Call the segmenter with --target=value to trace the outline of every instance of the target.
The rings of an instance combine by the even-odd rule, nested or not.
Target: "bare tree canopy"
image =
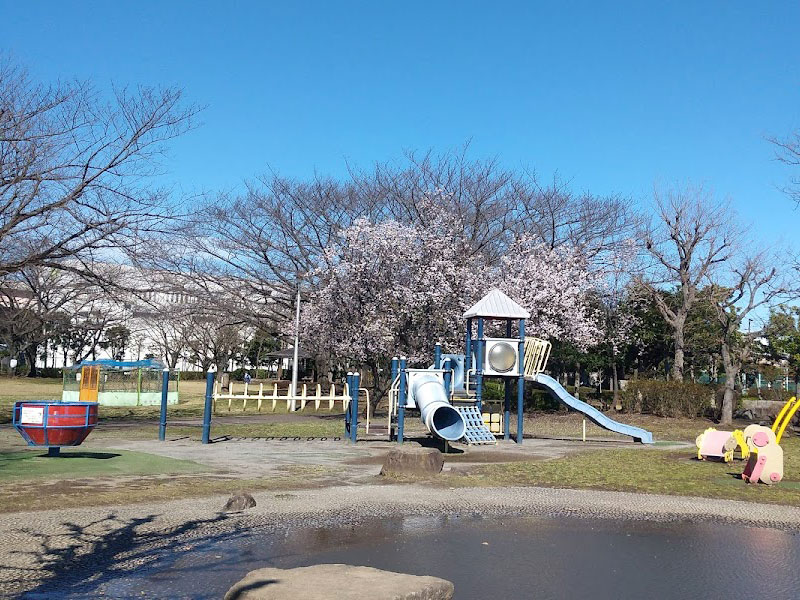
[[[726,267],[714,280],[710,280],[711,297],[720,328],[720,350],[726,377],[721,410],[721,424],[731,424],[735,397],[735,388],[743,365],[751,354],[754,337],[750,331],[745,334],[741,332],[742,322],[761,307],[768,306],[795,296],[798,288],[787,275],[791,270],[780,260],[781,252],[771,253],[764,250],[753,250],[749,247],[729,262]]]
[[[705,281],[712,277],[716,270],[733,256],[739,234],[733,212],[728,202],[715,199],[711,193],[701,187],[687,186],[654,191],[656,215],[642,230],[640,235],[646,258],[645,274],[639,281],[650,293],[663,317],[674,332],[674,359],[671,377],[676,380],[683,380],[686,320],[697,299],[698,290]],[[661,292],[670,287],[678,288],[676,305],[669,305]]]
[[[783,191],[797,203],[800,203],[800,129],[783,138],[773,137],[767,138],[775,147],[775,156],[777,160],[791,167],[795,167],[795,173],[791,176],[790,185],[783,187]]]
[[[447,207],[453,234],[463,246],[458,253],[465,260],[493,264],[522,236],[534,236],[553,249],[563,245],[578,246],[591,260],[600,259],[606,249],[633,235],[634,215],[623,198],[571,193],[567,184],[555,178],[551,184],[542,184],[532,172],[519,173],[502,168],[496,160],[469,160],[465,150],[437,155],[408,153],[402,163],[381,163],[368,170],[351,169],[346,180],[318,177],[309,181],[290,180],[273,174],[251,184],[242,196],[222,196],[208,203],[185,238],[186,256],[190,265],[180,270],[199,274],[215,288],[237,282],[231,293],[233,301],[252,308],[244,299],[262,299],[248,317],[258,326],[270,330],[291,315],[293,294],[300,280],[320,267],[324,250],[338,240],[337,236],[361,217],[376,223],[391,220],[430,230],[442,226],[437,220],[430,221],[428,206],[432,202]],[[306,278],[303,285],[315,285]]]
[[[185,132],[190,126],[197,109],[181,107],[181,91],[174,89],[139,88],[135,90],[115,89],[112,102],[106,103],[89,83],[75,82],[47,86],[34,83],[22,68],[0,57],[0,278],[32,266],[43,266],[69,270],[95,278],[96,273],[89,264],[104,252],[112,251],[117,258],[137,246],[148,233],[159,229],[166,211],[165,193],[151,187],[148,178],[159,171],[158,159],[165,152],[165,142]]]

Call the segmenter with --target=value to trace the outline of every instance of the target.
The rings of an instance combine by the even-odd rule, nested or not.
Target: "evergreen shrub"
[[[663,417],[681,417],[696,418],[705,415],[714,410],[715,387],[699,383],[656,380],[639,379],[627,381],[626,389],[620,392],[623,409],[628,413],[650,414]]]

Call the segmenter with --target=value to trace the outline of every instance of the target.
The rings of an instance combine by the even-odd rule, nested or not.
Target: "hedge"
[[[681,417],[696,418],[705,415],[714,409],[714,402],[716,391],[714,387],[698,383],[640,379],[627,381],[626,389],[620,392],[623,410],[630,413],[650,414],[663,417]]]

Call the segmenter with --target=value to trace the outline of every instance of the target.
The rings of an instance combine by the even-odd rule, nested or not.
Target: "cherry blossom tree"
[[[596,287],[599,275],[590,271],[584,255],[572,246],[564,245],[554,248],[530,236],[524,236],[513,245],[502,258],[498,269],[492,270],[487,274],[497,287],[513,298],[532,314],[526,324],[526,331],[529,335],[568,342],[583,350],[597,343],[600,335],[599,316],[587,303],[587,293]]]
[[[316,352],[329,354],[346,365],[358,365],[369,369],[376,386],[392,355],[406,355],[412,363],[423,365],[430,361],[433,345],[437,340],[453,351],[461,347],[464,333],[463,312],[491,288],[498,287],[532,312],[527,333],[553,339],[562,339],[583,347],[596,343],[599,335],[597,316],[585,303],[594,278],[581,254],[565,245],[555,249],[526,235],[511,245],[496,265],[477,253],[468,254],[468,241],[462,237],[457,217],[452,217],[439,197],[425,203],[425,219],[419,223],[405,224],[392,219],[375,222],[365,218],[357,219],[323,253],[323,264],[307,276],[316,286],[306,301],[302,319],[303,337]]]

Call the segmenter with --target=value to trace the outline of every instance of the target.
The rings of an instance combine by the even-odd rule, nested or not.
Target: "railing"
[[[524,347],[524,373],[526,377],[533,377],[544,371],[551,351],[551,342],[533,337],[526,337]]]
[[[227,410],[231,411],[234,400],[242,400],[242,412],[246,411],[248,401],[256,402],[257,411],[261,413],[263,401],[271,402],[271,412],[275,411],[279,401],[285,401],[287,412],[297,409],[301,412],[312,405],[315,412],[321,409],[332,411],[337,403],[341,403],[342,411],[346,413],[351,400],[348,387],[345,383],[341,392],[337,395],[336,384],[331,384],[328,394],[323,394],[321,385],[316,383],[314,395],[308,395],[308,385],[303,383],[301,394],[293,396],[289,388],[284,395],[279,392],[277,383],[273,385],[271,392],[265,393],[263,383],[258,384],[258,394],[250,393],[253,387],[246,383],[242,384],[244,389],[241,394],[234,394],[234,382],[229,383],[228,393],[222,393],[218,380],[214,388],[212,412],[216,413],[218,401],[228,400]],[[370,398],[369,391],[364,388],[359,388],[359,395],[364,396],[366,403],[366,415],[365,424],[367,433],[369,433],[370,419]]]

